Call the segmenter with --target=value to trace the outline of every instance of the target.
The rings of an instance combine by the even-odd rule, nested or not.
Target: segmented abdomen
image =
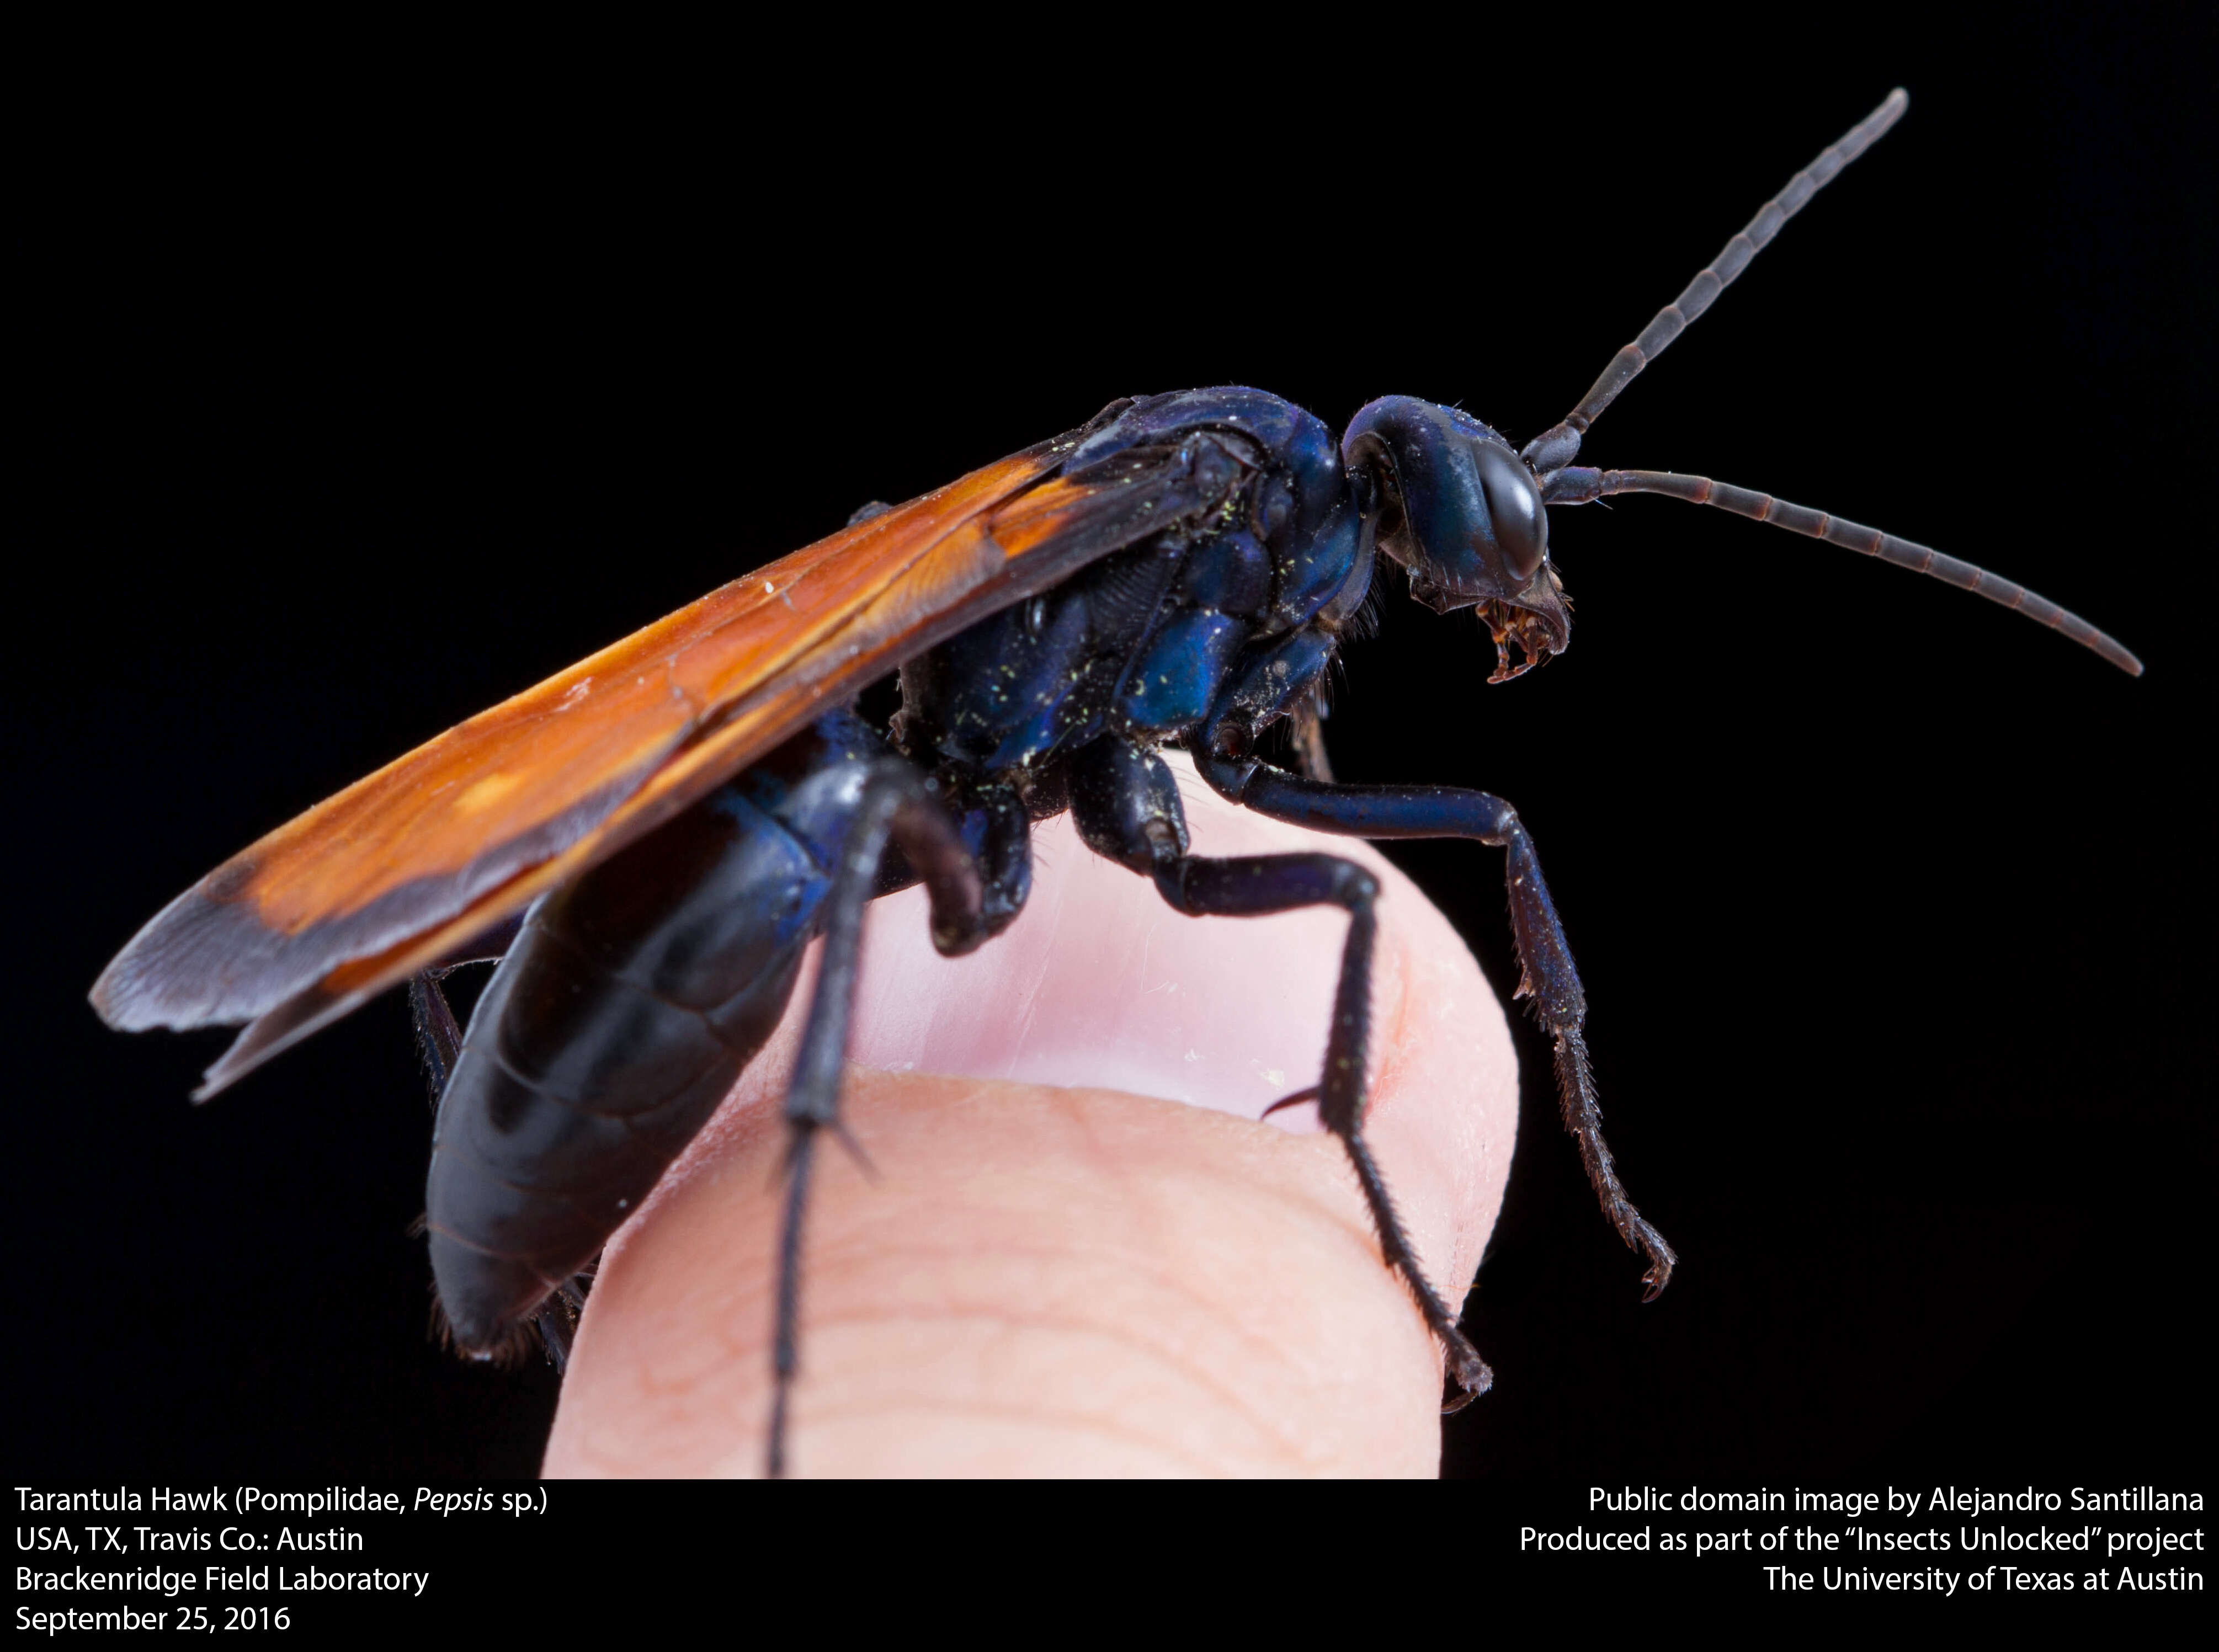
[[[441,1301],[457,1340],[467,1349],[494,1347],[600,1250],[726,1095],[783,1014],[826,882],[813,847],[750,796],[745,776],[536,907],[479,1003],[440,1106],[427,1196],[431,1252]]]

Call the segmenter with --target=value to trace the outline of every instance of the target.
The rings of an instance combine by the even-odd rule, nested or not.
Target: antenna
[[[1656,314],[1634,341],[1621,349],[1566,419],[1529,443],[1521,455],[1534,473],[1545,477],[1576,458],[1582,435],[1629,382],[1713,302],[1788,220],[1899,119],[1908,107],[1907,93],[1899,87],[1868,116],[1796,174],[1688,284],[1677,298]]]
[[[1920,544],[1866,526],[1705,477],[1676,473],[1567,467],[1550,476],[1544,487],[1544,503],[1574,505],[1621,493],[1653,493],[1722,509],[1868,555],[1967,590],[2046,625],[2091,649],[2132,676],[2142,675],[2142,663],[2117,641],[2073,613],[2009,580]]]

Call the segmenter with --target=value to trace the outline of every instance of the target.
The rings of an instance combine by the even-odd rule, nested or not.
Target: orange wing
[[[690,804],[831,705],[979,618],[1054,585],[1078,568],[1151,531],[1222,508],[1228,490],[1196,482],[1182,453],[1127,450],[1113,463],[1071,477],[1057,472],[1083,431],[1034,447],[750,574],[428,742],[261,839],[170,904],[110,964],[92,991],[94,1007],[119,1029],[253,1022],[208,1076],[204,1096],[479,934]]]

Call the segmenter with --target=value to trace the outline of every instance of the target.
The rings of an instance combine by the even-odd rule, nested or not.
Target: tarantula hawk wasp
[[[253,844],[171,904],[108,966],[92,1002],[117,1028],[246,1023],[198,1093],[209,1096],[392,984],[410,981],[440,1096],[427,1202],[432,1264],[454,1340],[488,1351],[538,1326],[559,1356],[581,1273],[720,1102],[782,1017],[811,939],[825,943],[791,1088],[769,1468],[785,1469],[786,1403],[797,1371],[803,1227],[816,1145],[840,1123],[841,1076],[866,903],[922,881],[939,952],[967,953],[1015,922],[1030,889],[1029,826],[1067,810],[1091,849],[1150,879],[1172,909],[1195,916],[1255,916],[1325,904],[1349,917],[1322,1077],[1304,1092],[1352,1162],[1383,1249],[1446,1352],[1454,1407],[1488,1388],[1491,1374],[1414,1257],[1363,1130],[1376,879],[1330,854],[1197,857],[1162,748],[1183,744],[1209,787],[1265,816],[1352,837],[1464,837],[1504,849],[1521,980],[1551,1039],[1563,1112],[1607,1217],[1648,1258],[1647,1295],[1668,1282],[1675,1255],[1630,1201],[1601,1133],[1580,982],[1526,828],[1501,798],[1438,786],[1339,786],[1314,761],[1295,773],[1259,756],[1259,735],[1291,717],[1315,754],[1315,692],[1385,556],[1429,608],[1476,608],[1496,643],[1500,683],[1566,649],[1570,615],[1547,548],[1550,509],[1652,492],[1756,519],[1943,580],[2029,616],[2137,675],[2140,662],[2107,635],[2008,580],[1896,537],[1703,477],[1576,464],[1592,423],[1812,196],[1905,112],[1900,90],[1803,171],[1619,353],[1566,419],[1520,449],[1464,412],[1392,395],[1360,408],[1338,440],[1314,415],[1264,391],[1226,387],[1120,400],[1088,423],[898,506],[867,506],[843,531],[733,582],[421,747]],[[493,953],[501,960],[464,1033],[438,986],[447,964]],[[844,708],[865,686],[898,671],[902,709],[885,733]]]

